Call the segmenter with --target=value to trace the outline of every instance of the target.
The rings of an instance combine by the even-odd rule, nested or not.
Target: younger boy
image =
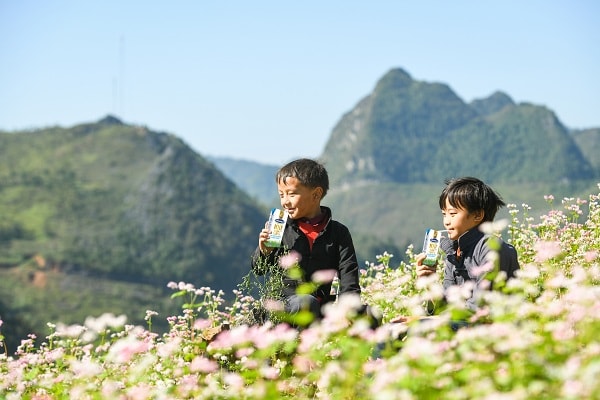
[[[481,268],[490,262],[488,255],[491,250],[487,243],[490,237],[478,229],[483,222],[492,222],[497,212],[505,203],[494,190],[477,178],[469,177],[463,177],[446,181],[446,185],[439,198],[439,205],[442,212],[444,226],[447,231],[447,239],[441,241],[441,248],[447,254],[444,263],[443,286],[445,290],[454,285],[461,286],[471,279],[475,284],[471,297],[467,301],[467,307],[472,310],[476,310],[479,294],[487,285],[482,285],[486,274]],[[500,243],[499,258],[499,270],[505,272],[507,279],[513,277],[515,272],[519,267],[517,253],[514,247],[498,239]],[[425,276],[435,273],[435,267],[429,267],[422,264],[426,254],[418,254],[417,259],[417,276]]]
[[[329,189],[329,181],[327,172],[323,165],[311,159],[300,159],[291,162],[281,168],[275,175],[280,199],[281,207],[287,211],[289,216],[283,234],[281,246],[277,248],[266,247],[265,242],[270,235],[266,226],[259,234],[258,246],[252,257],[252,270],[259,275],[266,272],[260,267],[266,265],[278,266],[279,258],[288,252],[295,252],[299,257],[299,266],[302,272],[301,279],[283,276],[283,298],[286,312],[293,314],[303,310],[309,310],[317,318],[321,317],[321,306],[336,299],[331,293],[332,282],[323,283],[310,294],[297,294],[296,289],[303,282],[311,282],[314,272],[326,270],[335,270],[339,279],[339,294],[351,294],[360,295],[361,291],[359,284],[358,264],[351,235],[347,227],[332,218],[331,209],[320,204]]]

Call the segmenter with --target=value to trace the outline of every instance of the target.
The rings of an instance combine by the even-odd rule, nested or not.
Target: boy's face
[[[445,206],[442,211],[444,228],[448,230],[447,232],[449,239],[456,240],[467,231],[479,225],[483,219],[483,210],[473,212],[469,212],[465,209],[461,207],[453,207],[446,198]]]
[[[300,183],[297,178],[289,177],[284,180],[280,180],[277,185],[280,198],[280,202],[282,207],[287,210],[291,218],[295,220],[302,218],[313,218],[321,214],[320,203],[322,192],[320,187],[314,188],[310,188]]]

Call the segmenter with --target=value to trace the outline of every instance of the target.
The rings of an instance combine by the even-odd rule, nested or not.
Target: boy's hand
[[[269,237],[268,222],[266,222],[264,227],[259,234],[259,238],[258,243],[260,251],[263,255],[267,255],[270,254],[273,249],[273,248],[265,246],[265,242],[267,241]]]
[[[416,265],[416,273],[418,277],[421,277],[430,275],[436,272],[436,268],[435,267],[431,267],[422,264],[423,260],[427,257],[425,253],[421,253],[416,256],[417,267]]]

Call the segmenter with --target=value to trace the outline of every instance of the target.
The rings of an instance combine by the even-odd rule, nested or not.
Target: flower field
[[[517,277],[506,282],[502,274],[495,274],[493,290],[486,293],[479,311],[471,316],[463,307],[468,290],[450,290],[443,304],[440,275],[417,280],[410,262],[394,264],[394,257],[386,252],[361,270],[362,298],[341,298],[327,309],[323,320],[298,331],[284,323],[248,324],[257,300],[240,290],[234,302],[225,302],[223,293],[185,283],[171,283],[174,301],[184,300],[181,315],[165,317],[148,310],[146,327],[128,325],[125,317],[108,314],[86,320],[82,325],[48,324],[50,334],[38,345],[33,336],[23,341],[15,354],[9,354],[0,346],[0,399],[427,399],[600,399],[600,196],[592,193],[588,199],[564,198],[557,205],[551,195],[546,197],[554,209],[537,220],[528,216],[529,206],[509,205],[511,220],[486,227],[499,232],[517,248],[521,267]],[[381,311],[383,326],[372,330],[367,320],[355,313],[362,301]],[[152,331],[152,320],[167,317],[171,330],[160,335]],[[418,321],[425,313],[425,305],[435,309],[436,318]],[[451,321],[468,318],[468,326],[451,330]],[[409,318],[406,324],[387,323],[399,314]],[[414,259],[413,248],[407,249],[408,259]]]

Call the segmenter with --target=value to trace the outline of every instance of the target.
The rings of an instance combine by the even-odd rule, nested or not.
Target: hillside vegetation
[[[516,104],[505,94],[497,92],[486,98],[466,104],[446,84],[415,81],[403,69],[393,69],[381,78],[372,92],[364,98],[336,124],[320,158],[327,164],[331,174],[331,180],[339,185],[351,186],[361,181],[408,183],[441,183],[445,178],[466,175],[475,175],[490,183],[554,182],[593,179],[597,177],[590,154],[581,149],[568,130],[556,117],[553,112],[544,107],[525,103]],[[596,143],[600,141],[596,131],[596,138],[585,138]]]
[[[0,256],[2,264],[15,266],[35,254],[43,256],[50,264],[129,279],[163,282],[168,280],[189,279],[219,287],[236,287],[229,281],[242,273],[243,252],[249,253],[254,247],[256,229],[264,219],[262,210],[209,162],[194,152],[180,140],[171,135],[152,132],[145,128],[125,125],[111,119],[106,119],[97,124],[84,124],[69,129],[57,128],[0,135],[0,237],[2,245]]]
[[[143,318],[145,310],[163,301],[158,294],[164,295],[168,281],[184,280],[230,292],[242,279],[249,267],[249,256],[256,245],[256,232],[264,223],[267,212],[210,163],[173,135],[152,131],[144,127],[127,125],[111,116],[96,123],[83,124],[68,128],[56,127],[22,132],[0,133],[0,275],[5,287],[0,286],[1,294],[0,315],[10,315],[22,321],[23,328],[39,332],[50,317],[68,322],[81,321],[82,316],[122,310],[133,318]],[[104,284],[132,282],[131,286],[121,285],[120,293],[98,289]],[[141,291],[135,301],[123,292]],[[55,297],[44,297],[36,292],[54,293]],[[58,290],[52,289],[54,280],[61,283]],[[44,300],[42,310],[33,300]]]

